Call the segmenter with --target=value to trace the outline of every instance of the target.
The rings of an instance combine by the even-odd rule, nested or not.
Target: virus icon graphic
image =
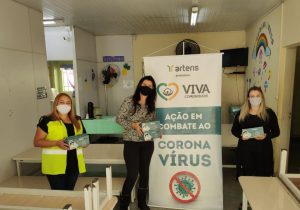
[[[195,184],[193,179],[189,178],[186,176],[180,178],[179,179],[182,184],[182,185],[178,183],[174,183],[176,191],[176,193],[180,195],[181,197],[185,198],[189,196],[189,193],[187,192],[192,192],[196,190]]]
[[[200,192],[200,187],[201,189],[200,183],[198,179],[193,173],[186,171],[181,171],[172,176],[172,177],[169,184],[170,191],[174,199],[180,202],[184,203],[188,203],[194,201],[198,196]]]

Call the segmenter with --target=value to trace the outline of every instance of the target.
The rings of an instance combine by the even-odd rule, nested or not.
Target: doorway
[[[47,60],[50,80],[51,92],[51,102],[53,102],[57,94],[63,92],[68,94],[72,99],[74,107],[76,113],[77,103],[78,97],[75,97],[76,85],[76,76],[74,68],[74,54],[74,43],[73,32],[72,27],[66,26],[61,26],[57,27],[56,26],[52,27],[45,27],[45,37]]]
[[[288,173],[300,173],[300,120],[300,69],[300,47],[297,47],[295,68],[293,93],[291,119],[290,141],[289,146],[289,150],[288,169]]]
[[[48,61],[48,66],[50,78],[50,84],[52,92],[51,100],[54,100],[55,96],[59,93],[63,92],[68,94],[69,95],[73,98],[75,98],[75,85],[74,78],[73,61]]]

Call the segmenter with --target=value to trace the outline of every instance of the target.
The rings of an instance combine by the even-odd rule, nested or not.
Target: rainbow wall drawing
[[[268,45],[268,40],[265,34],[266,33],[260,33],[259,37],[258,38],[255,46],[253,50],[252,58],[254,59],[258,58],[256,57],[261,54],[263,49],[265,55],[268,56],[272,55],[271,54],[271,51]]]
[[[268,87],[269,89],[272,84],[271,85],[272,70],[270,65],[272,56],[271,55],[271,49],[273,49],[274,40],[272,32],[271,26],[268,22],[263,22],[259,28],[257,34],[255,41],[253,44],[252,57],[251,75],[250,75],[246,78],[248,89],[252,86],[257,86],[261,87],[264,91],[266,94]]]

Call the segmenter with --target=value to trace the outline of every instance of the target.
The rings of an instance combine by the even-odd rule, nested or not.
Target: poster
[[[156,111],[157,119],[160,121],[163,135],[161,139],[155,141],[155,149],[152,158],[150,168],[149,193],[149,205],[158,207],[182,209],[199,209],[203,210],[207,209],[223,209],[223,192],[221,146],[221,110],[222,54],[203,54],[199,55],[184,55],[153,57],[144,57],[144,63],[145,75],[152,75],[156,81],[157,93]]]

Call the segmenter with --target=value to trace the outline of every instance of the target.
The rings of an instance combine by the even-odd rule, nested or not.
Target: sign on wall
[[[145,70],[146,75],[152,75],[156,81],[157,87],[157,117],[161,124],[163,133],[163,138],[155,141],[155,149],[152,157],[150,169],[149,198],[149,205],[163,207],[181,209],[223,209],[222,171],[221,150],[221,102],[222,54],[203,54],[198,55],[151,57],[144,58]]]
[[[124,56],[103,56],[103,62],[124,62]]]
[[[47,91],[46,87],[37,87],[36,89],[36,93],[37,99],[42,99],[47,98]]]

